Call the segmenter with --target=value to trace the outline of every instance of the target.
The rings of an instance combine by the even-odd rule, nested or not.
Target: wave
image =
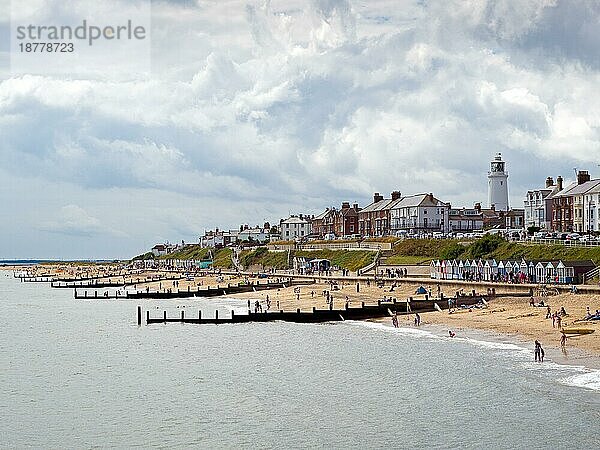
[[[484,340],[467,337],[456,337],[452,338],[419,328],[407,328],[403,327],[395,328],[383,323],[358,321],[345,321],[349,324],[396,334],[409,335],[430,340],[452,340],[456,342],[461,342],[484,349],[499,351],[512,358],[516,357],[522,361],[521,367],[526,370],[544,373],[553,373],[557,376],[564,376],[556,381],[566,385],[593,390],[600,391],[600,371],[590,369],[580,365],[561,364],[548,360],[541,364],[533,361],[533,350],[518,344]],[[571,374],[565,378],[565,374]]]
[[[600,391],[600,371],[590,371],[588,372],[571,376],[560,380],[563,384],[576,387],[589,389],[596,391]]]

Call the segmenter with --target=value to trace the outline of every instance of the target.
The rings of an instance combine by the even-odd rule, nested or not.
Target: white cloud
[[[144,192],[178,203],[175,214],[194,218],[183,220],[170,219],[147,230],[152,239],[168,235],[163,225],[189,236],[207,226],[276,220],[291,210],[312,212],[343,200],[367,202],[373,191],[432,192],[456,205],[484,201],[489,158],[501,150],[509,163],[512,203],[518,202],[524,189],[541,184],[548,175],[568,174],[573,166],[593,165],[600,151],[600,76],[593,57],[600,32],[589,25],[598,20],[593,3],[560,1],[500,2],[496,1],[406,2],[399,9],[395,1],[274,0],[270,2],[233,0],[226,2],[155,2],[153,6],[153,77],[125,80],[102,73],[84,80],[29,76],[9,78],[0,83],[0,155],[4,169],[23,179],[33,176],[48,182],[69,184],[78,196],[93,190],[95,203],[125,190],[137,199],[145,198]],[[577,46],[587,51],[574,51],[567,37],[551,46],[545,30],[561,22],[560,11],[566,26],[577,27]],[[136,234],[132,218],[122,228],[130,237]],[[139,206],[127,204],[128,212],[135,212]],[[121,205],[115,204],[115,214],[123,213]],[[210,213],[194,211],[210,206]]]

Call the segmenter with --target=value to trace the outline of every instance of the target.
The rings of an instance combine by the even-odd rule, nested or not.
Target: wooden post
[[[300,310],[298,307],[297,312],[299,314],[300,314]]]
[[[141,324],[142,319],[141,306],[138,305],[137,310],[137,321],[139,327]]]
[[[94,291],[94,298],[97,298],[97,291]]]
[[[186,311],[182,310],[181,313],[181,320],[183,323],[184,319],[184,312]]]
[[[147,310],[146,319],[148,325],[148,323],[150,318],[149,315],[149,310]]]
[[[235,313],[233,309],[231,311],[231,319],[233,322],[235,314]]]
[[[361,308],[364,308],[365,306],[365,302],[363,302],[365,301],[361,302]]]
[[[167,314],[166,310],[164,311],[163,312],[163,316],[165,323],[167,319]]]
[[[313,313],[314,315],[316,311],[316,307],[313,306],[312,311],[313,309]]]
[[[198,312],[198,320],[201,321],[202,316],[202,312],[200,309]]]
[[[218,310],[216,310],[215,313],[215,319],[218,320]]]
[[[359,293],[360,291],[360,284],[361,283],[357,282],[356,287],[356,292]]]

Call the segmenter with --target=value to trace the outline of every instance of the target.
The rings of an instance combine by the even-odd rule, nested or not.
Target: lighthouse
[[[490,209],[493,205],[497,211],[508,211],[509,207],[508,198],[508,173],[505,169],[505,164],[500,153],[498,153],[491,162],[491,169],[488,173],[488,201]]]

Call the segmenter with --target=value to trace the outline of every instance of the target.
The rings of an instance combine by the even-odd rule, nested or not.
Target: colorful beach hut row
[[[430,276],[434,279],[461,280],[488,281],[505,281],[518,282],[572,284],[581,282],[584,274],[595,268],[595,264],[591,260],[569,261],[558,260],[552,261],[542,261],[512,260],[479,259],[475,260],[432,260],[430,264]]]

